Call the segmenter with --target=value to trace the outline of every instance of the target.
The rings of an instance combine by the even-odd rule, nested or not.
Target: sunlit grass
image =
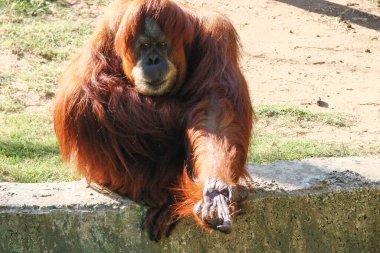
[[[51,115],[43,114],[36,114],[17,113],[13,114],[1,115],[0,126],[0,177],[9,181],[26,182],[40,182],[73,180],[77,177],[71,168],[61,162],[58,146],[53,132]]]
[[[264,135],[256,135],[252,141],[249,150],[249,161],[257,163],[267,163],[279,160],[292,160],[313,157],[335,157],[356,156],[366,152],[357,150],[359,149],[354,149],[346,144],[340,144],[315,140],[296,138],[279,138],[278,136]]]
[[[26,23],[10,23],[2,24],[2,30],[4,34],[0,42],[0,47],[10,50],[13,53],[22,57],[25,54],[31,54],[40,57],[49,61],[61,61],[65,60],[79,48],[89,36],[92,27],[79,21],[58,20],[53,22],[45,22],[41,20],[34,21],[32,20]]]
[[[314,112],[299,108],[291,106],[269,105],[259,105],[256,109],[259,118],[288,118],[286,119],[299,122],[306,121],[320,123],[333,126],[340,127],[344,127],[349,126],[351,122],[347,115],[340,114],[327,112],[321,113]]]

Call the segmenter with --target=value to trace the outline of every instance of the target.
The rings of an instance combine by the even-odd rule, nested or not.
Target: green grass
[[[47,14],[51,13],[53,9],[57,8],[59,4],[59,2],[54,0],[50,1],[44,0],[1,0],[0,3],[0,8],[4,13],[5,14],[9,15],[13,14],[29,16],[35,16],[43,14]]]
[[[335,157],[356,156],[361,154],[362,152],[356,149],[352,149],[349,145],[324,142],[320,141],[296,138],[281,138],[276,136],[264,135],[256,135],[251,143],[249,150],[249,162],[260,163],[267,163],[279,160],[292,160],[313,157]]]
[[[317,113],[302,109],[296,107],[288,106],[261,105],[256,108],[256,112],[259,118],[259,119],[278,118],[287,118],[299,122],[305,121],[314,122],[325,124],[338,127],[345,127],[350,125],[350,121],[347,116],[341,114],[335,113]]]
[[[10,181],[25,182],[38,182],[61,181],[72,180],[76,178],[75,174],[71,168],[61,162],[59,151],[52,127],[51,115],[41,114],[34,114],[19,113],[15,114],[6,114],[2,116],[0,123],[0,178],[6,179]]]
[[[0,94],[0,113],[1,111],[10,112],[18,112],[22,110],[25,107],[23,103],[20,99],[13,97],[12,98],[12,93],[9,91],[2,91]]]
[[[89,36],[92,27],[81,22],[69,22],[66,20],[58,20],[53,22],[33,21],[26,23],[7,23],[2,25],[3,34],[4,34],[0,43],[0,47],[7,49],[16,54],[22,56],[27,53],[40,57],[49,61],[61,61],[65,60],[79,48]]]
[[[51,112],[45,109],[55,93],[58,77],[70,56],[79,48],[89,36],[96,19],[89,16],[103,0],[86,1],[89,7],[72,8],[68,2],[51,0],[0,0],[0,55],[3,61],[8,61],[6,70],[0,72],[0,181],[34,182],[63,181],[72,180],[77,178],[72,168],[62,163],[52,125],[52,117]],[[42,108],[37,110],[40,113],[28,113],[28,100],[32,94],[37,92]]]
[[[0,53],[7,55],[12,55],[6,71],[0,71],[0,112],[13,113],[19,113],[28,107],[28,95],[34,91],[38,93],[43,103],[45,103],[53,97],[56,89],[58,77],[65,65],[65,61],[79,49],[88,38],[92,29],[91,19],[78,19],[80,10],[73,11],[66,2],[62,1],[30,0],[0,0],[0,32],[1,36],[0,45]],[[57,14],[76,16],[75,18],[58,18],[52,13]],[[28,88],[20,91],[16,86],[20,83]],[[2,61],[10,60],[6,57]]]
[[[52,117],[48,114],[37,114],[16,113],[12,114],[4,114],[0,122],[1,127],[0,132],[0,178],[10,181],[27,182],[68,181],[78,178],[71,167],[63,164],[60,159],[59,151],[52,127]],[[249,153],[249,161],[257,163],[266,163],[278,160],[287,160],[300,159],[310,157],[338,157],[358,155],[361,152],[351,149],[345,145],[329,143],[325,143],[317,141],[300,139],[285,139],[273,136],[263,136],[257,135],[253,140]]]

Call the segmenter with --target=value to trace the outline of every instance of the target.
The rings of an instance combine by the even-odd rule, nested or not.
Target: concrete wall
[[[179,224],[170,238],[157,243],[149,241],[146,234],[140,228],[141,219],[146,209],[126,199],[121,198],[113,194],[101,194],[86,186],[85,182],[29,184],[0,183],[0,252],[380,252],[380,159],[356,158],[344,158],[340,159],[311,159],[289,162],[279,162],[263,166],[250,166],[250,172],[256,180],[256,190],[245,203],[244,213],[236,217],[233,232],[227,235],[214,231],[202,231],[192,220],[185,220]]]

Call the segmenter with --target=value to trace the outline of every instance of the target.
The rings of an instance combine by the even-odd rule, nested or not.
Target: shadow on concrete
[[[274,0],[280,2],[294,6],[315,13],[322,14],[334,17],[340,17],[341,20],[345,20],[358,25],[371,29],[375,30],[380,31],[380,17],[372,14],[351,8],[351,7],[338,4],[323,0]]]

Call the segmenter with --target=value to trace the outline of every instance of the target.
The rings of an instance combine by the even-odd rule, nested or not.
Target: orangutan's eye
[[[145,49],[145,50],[150,48],[151,46],[151,44],[149,43],[142,43],[141,45],[141,49]]]
[[[158,48],[163,49],[167,48],[167,44],[165,42],[161,42],[159,43],[158,44]]]

